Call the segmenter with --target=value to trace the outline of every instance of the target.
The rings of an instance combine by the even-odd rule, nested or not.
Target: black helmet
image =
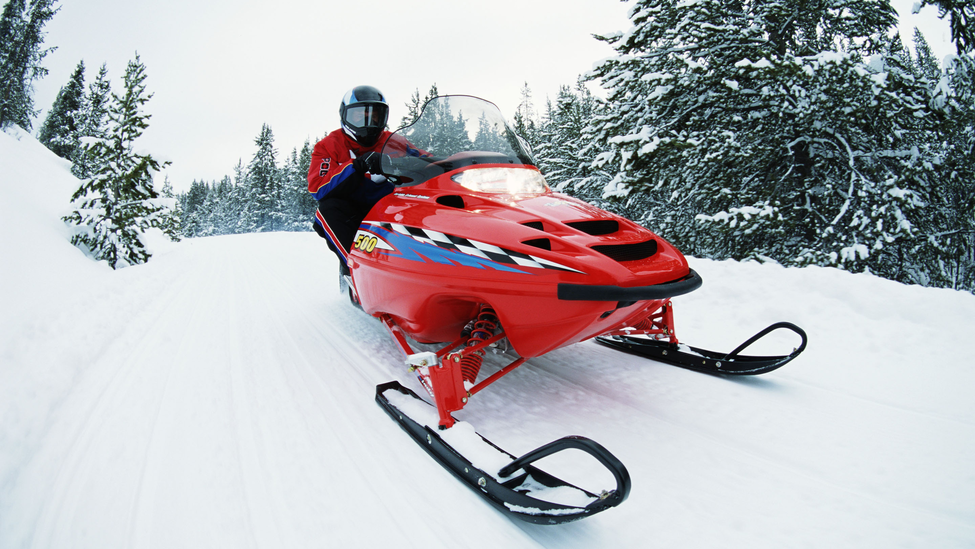
[[[343,130],[359,144],[366,147],[371,147],[376,143],[386,126],[388,118],[388,105],[383,94],[377,89],[371,86],[358,86],[346,92],[340,106],[340,117]]]

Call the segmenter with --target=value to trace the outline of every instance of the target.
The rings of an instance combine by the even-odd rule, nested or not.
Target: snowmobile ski
[[[764,329],[729,353],[723,353],[706,350],[686,345],[640,337],[621,335],[594,338],[599,343],[623,351],[681,367],[710,374],[731,376],[764,374],[781,367],[796,357],[805,349],[807,340],[805,332],[797,326],[788,322],[779,322]],[[757,356],[739,355],[740,352],[777,328],[791,330],[800,336],[801,344],[788,355],[776,356]]]
[[[393,380],[377,386],[376,401],[405,431],[437,461],[494,507],[508,515],[536,524],[556,524],[579,520],[620,504],[627,498],[630,488],[629,474],[621,462],[601,445],[585,437],[572,436],[559,439],[517,458],[476,433],[468,423],[458,422],[448,429],[436,429],[438,418],[436,408],[420,398],[416,393]],[[616,489],[595,494],[561,480],[533,466],[534,461],[567,449],[581,450],[595,458],[613,474],[617,484]],[[458,446],[469,452],[467,456],[460,454]]]

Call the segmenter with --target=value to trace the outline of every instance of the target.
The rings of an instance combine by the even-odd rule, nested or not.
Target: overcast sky
[[[46,111],[81,59],[85,61],[87,85],[106,62],[113,87],[118,92],[127,62],[138,52],[146,67],[148,91],[154,94],[146,109],[152,116],[150,127],[137,144],[140,149],[173,163],[165,172],[177,191],[187,190],[193,179],[214,181],[230,174],[239,159],[246,164],[256,150],[254,142],[265,122],[272,128],[281,161],[306,140],[321,137],[338,126],[338,104],[346,90],[361,83],[376,86],[386,94],[391,105],[390,126],[396,129],[412,93],[418,89],[423,96],[435,82],[441,93],[476,95],[497,103],[507,117],[512,116],[520,100],[521,87],[528,82],[537,110],[544,109],[546,98],[554,98],[560,85],[574,85],[577,77],[614,52],[590,35],[629,29],[627,14],[630,4],[612,0],[494,0],[487,2],[373,0],[369,1],[301,0],[256,1],[168,0],[145,2],[129,0],[62,0],[60,12],[47,24],[45,46],[58,48],[44,60],[50,74],[35,85],[35,106]],[[916,17],[909,14],[913,0],[894,0],[902,16],[905,44],[912,44],[912,28],[919,25],[939,56],[951,53],[946,23],[938,20],[936,8],[929,7]],[[37,131],[43,120],[43,113],[34,126]]]

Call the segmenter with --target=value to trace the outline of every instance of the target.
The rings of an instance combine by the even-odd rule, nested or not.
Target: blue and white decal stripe
[[[431,230],[390,223],[380,223],[376,224],[367,222],[364,224],[379,227],[396,234],[402,235],[420,243],[459,253],[482,260],[471,266],[476,266],[480,267],[489,266],[493,268],[518,272],[525,272],[511,267],[502,267],[508,265],[521,267],[558,270],[585,274],[581,271],[535,256],[501,248],[491,244],[468,239]],[[437,255],[456,260],[456,257]],[[463,264],[469,263],[464,261],[457,261]]]

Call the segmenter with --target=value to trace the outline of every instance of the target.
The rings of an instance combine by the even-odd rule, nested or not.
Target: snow
[[[971,335],[975,295],[911,286],[832,269],[690,259],[706,282],[700,290],[676,300],[677,332],[683,343],[728,350],[774,320],[794,321],[810,334],[807,352],[782,369],[754,379],[723,379],[667,366],[586,342],[534,359],[474,398],[457,418],[516,456],[565,435],[588,435],[626,463],[634,485],[627,502],[594,517],[562,526],[535,526],[506,518],[436,464],[374,402],[376,384],[395,379],[423,394],[384,328],[338,295],[335,261],[317,235],[276,233],[195,239],[157,248],[149,263],[116,271],[90,260],[69,243],[61,218],[78,183],[63,163],[23,133],[0,133],[0,445],[0,547],[590,547],[972,547],[975,543],[975,339]],[[614,486],[612,477],[592,458],[574,450],[544,459],[538,465],[593,492]],[[749,350],[757,354],[787,352],[797,342],[786,333]],[[509,358],[488,355],[482,376],[498,370]]]

